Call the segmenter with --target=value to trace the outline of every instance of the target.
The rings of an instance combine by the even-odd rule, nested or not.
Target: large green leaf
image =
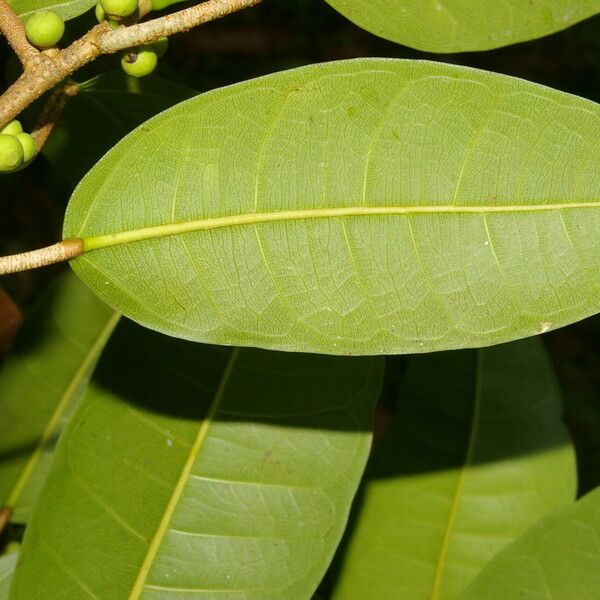
[[[12,521],[24,523],[28,520],[50,468],[54,447],[59,434],[80,399],[99,354],[115,326],[118,315],[98,299],[71,273],[65,273],[40,300],[30,314],[0,374],[0,506],[7,505],[14,510]]]
[[[600,598],[600,487],[577,502],[543,519],[497,555],[485,568],[465,593],[460,596],[461,600],[481,600],[491,598],[495,600],[592,600]]]
[[[44,154],[57,172],[61,173],[73,183],[78,183],[85,173],[113,146],[126,134],[152,116],[197,93],[190,88],[152,76],[139,79],[126,76],[123,71],[115,71],[101,75],[81,84],[78,95],[69,100],[43,149]]]
[[[541,342],[535,338],[487,349],[433,354],[417,358],[410,364],[400,389],[401,404],[396,418],[376,452],[365,487],[363,504],[345,557],[334,600],[455,600],[491,557],[547,513],[574,500],[576,491],[576,472],[573,448],[561,418],[561,395]],[[479,600],[496,597],[481,595]]]
[[[361,27],[381,37],[425,51],[442,53],[485,50],[537,38],[559,31],[600,12],[600,0],[430,0],[326,0],[330,5]]]
[[[0,600],[8,600],[9,594],[10,586],[18,555],[17,553],[11,553],[6,555],[0,556]]]
[[[168,334],[200,341],[288,350],[347,354],[400,353],[489,345],[539,333],[600,311],[600,171],[596,160],[600,135],[600,108],[597,104],[516,79],[465,68],[420,61],[365,59],[318,65],[269,76],[196,97],[165,112],[138,128],[104,157],[76,189],[68,208],[64,235],[83,237],[87,254],[73,261],[74,270],[106,301],[138,322]]]
[[[195,597],[224,600],[307,600],[316,588],[340,538],[370,447],[371,410],[380,388],[382,363],[380,358],[344,358],[217,348],[171,339],[127,323],[116,330],[99,363],[82,404],[61,437],[49,479],[25,536],[21,558],[13,580],[12,599],[65,598],[116,600],[177,600]]]
[[[88,11],[97,3],[96,0],[8,0],[14,11],[24,20],[40,9],[51,10],[57,13],[65,20],[72,19]]]

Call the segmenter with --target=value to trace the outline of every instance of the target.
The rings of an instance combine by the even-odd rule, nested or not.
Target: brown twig
[[[68,100],[78,94],[80,90],[80,85],[72,80],[59,88],[53,93],[44,107],[39,117],[36,125],[31,134],[35,141],[38,151],[42,149],[47,140]]]
[[[37,49],[28,42],[23,25],[19,18],[8,3],[7,0],[0,0],[0,30],[4,35],[25,68],[35,60],[39,53]]]
[[[12,511],[10,507],[2,507],[0,510],[0,535],[2,533],[9,522],[12,516]]]
[[[208,0],[195,6],[155,19],[128,27],[123,27],[113,30],[107,22],[98,25],[63,50],[49,50],[37,53],[36,59],[26,63],[24,74],[0,97],[0,126],[4,125],[45,92],[55,86],[79,68],[102,54],[110,54],[123,49],[153,41],[161,37],[184,31],[243,9],[259,4],[263,0]]]
[[[70,260],[82,255],[84,251],[83,240],[76,238],[71,238],[57,243],[51,246],[32,251],[19,254],[0,257],[0,275],[12,273],[36,268]]]

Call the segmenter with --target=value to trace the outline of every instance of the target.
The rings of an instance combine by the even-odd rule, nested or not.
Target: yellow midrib
[[[497,205],[479,206],[461,205],[401,206],[361,206],[290,210],[273,212],[251,213],[180,222],[94,236],[83,237],[84,252],[144,240],[200,231],[230,227],[268,223],[332,218],[438,214],[488,214],[493,213],[506,214],[547,212],[563,210],[600,208],[600,201],[527,205]]]
[[[70,403],[83,378],[114,329],[120,317],[120,313],[114,312],[102,329],[73,376],[72,380],[61,396],[34,450],[26,464],[6,503],[9,508],[14,509],[31,476],[40,460],[43,450],[48,441],[55,431],[59,420]]]
[[[164,537],[167,532],[174,513],[189,479],[195,462],[207,436],[208,430],[213,420],[232,372],[236,360],[239,353],[239,348],[235,348],[232,352],[212,402],[206,416],[202,422],[197,435],[173,492],[166,507],[164,514],[152,540],[131,591],[128,600],[138,600],[143,592],[147,578],[153,565]]]
[[[452,501],[435,571],[430,600],[439,600],[442,586],[444,571],[446,566],[447,556],[459,509],[468,468],[472,463],[477,437],[480,414],[481,392],[482,351],[477,349],[476,377],[473,410],[468,444],[464,462],[460,469],[456,486]]]

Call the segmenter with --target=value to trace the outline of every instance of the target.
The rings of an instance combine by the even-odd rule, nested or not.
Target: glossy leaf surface
[[[577,502],[541,520],[496,556],[486,567],[465,593],[461,596],[460,600],[480,600],[487,597],[496,600],[590,600],[600,597],[600,500],[600,487]]]
[[[75,409],[99,355],[115,325],[118,315],[102,302],[71,273],[65,273],[44,295],[30,314],[0,372],[0,506],[9,505],[13,510],[12,522],[27,523],[49,470],[55,445],[60,432]]]
[[[326,0],[330,5],[361,27],[381,37],[425,51],[442,53],[486,50],[537,38],[559,31],[600,12],[600,0],[436,0],[432,1],[414,0]]]
[[[50,161],[54,169],[74,184],[78,183],[86,172],[113,146],[123,137],[146,120],[173,105],[196,94],[191,88],[152,76],[137,79],[127,76],[120,70],[101,75],[81,84],[78,95],[70,99],[63,110],[51,135],[43,149],[43,153]]]
[[[42,597],[114,600],[178,600],[195,597],[235,600],[307,600],[316,589],[338,542],[369,451],[372,407],[380,391],[382,362],[377,358],[341,358],[218,348],[183,342],[125,323],[118,328],[102,356],[84,400],[62,436],[47,485],[25,536],[21,558],[13,581],[12,600]]]
[[[22,19],[26,19],[34,13],[40,10],[51,10],[57,13],[65,20],[73,19],[86,12],[96,5],[96,0],[8,0],[13,9]]]
[[[345,558],[333,600],[456,600],[490,558],[548,512],[575,500],[576,470],[573,448],[561,417],[562,401],[552,367],[539,340],[534,338],[487,349],[433,354],[413,359],[400,386],[400,402],[395,419],[373,457],[358,518]]]
[[[103,299],[141,324],[175,336],[213,343],[339,354],[404,353],[489,345],[535,334],[577,320],[600,310],[600,174],[596,161],[600,134],[600,108],[596,104],[519,80],[465,68],[426,62],[365,59],[312,66],[270,76],[195,97],[165,112],[134,131],[103,158],[77,188],[68,207],[64,237],[83,236],[87,253],[72,263],[76,271]]]

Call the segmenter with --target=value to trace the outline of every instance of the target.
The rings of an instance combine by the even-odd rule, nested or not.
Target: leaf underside
[[[590,600],[600,597],[600,500],[600,487],[575,503],[548,516],[533,526],[518,539],[503,550],[490,562],[459,600],[480,600],[487,597],[496,600]]]
[[[102,302],[71,273],[67,272],[60,277],[42,297],[30,313],[0,373],[0,506],[9,505],[13,511],[11,522],[26,523],[29,519],[51,465],[55,444],[62,429],[74,411],[83,393],[98,357],[117,321],[118,315]]]
[[[399,404],[395,419],[374,454],[364,486],[363,498],[333,600],[455,600],[484,566],[501,549],[547,513],[574,500],[576,491],[576,471],[573,447],[562,419],[562,398],[550,364],[539,339],[533,338],[487,349],[431,354],[413,359],[400,386]]]
[[[25,535],[21,559],[13,580],[11,600],[42,598],[66,598],[114,600],[180,600],[191,598],[226,600],[307,600],[316,589],[337,545],[370,448],[372,409],[381,388],[381,358],[344,358],[216,348],[159,335],[124,321],[116,330],[101,359],[83,401],[61,437],[46,487]]]
[[[26,19],[39,10],[51,10],[57,13],[65,20],[70,20],[88,11],[97,3],[96,0],[9,0],[9,4],[21,19]]]
[[[593,103],[514,78],[431,62],[365,59],[306,67],[262,78],[192,98],[142,125],[106,155],[76,189],[68,208],[64,237],[83,237],[88,253],[72,262],[74,269],[104,300],[143,325],[177,337],[212,343],[338,354],[406,353],[491,345],[536,334],[583,318],[600,310],[600,172],[596,161],[600,134],[600,108]]]
[[[17,553],[12,553],[0,556],[0,600],[9,600],[9,590],[18,555]]]
[[[434,0],[426,2],[422,0],[326,0],[330,5],[359,26],[379,36],[423,51],[443,53],[486,50],[537,38],[559,31],[600,12],[600,0],[537,0],[533,1],[513,0]]]
[[[81,84],[79,93],[67,103],[42,150],[51,163],[54,170],[62,175],[75,186],[93,165],[126,134],[149,118],[177,103],[196,94],[193,89],[153,76],[137,79],[128,76],[122,70],[105,73]]]

